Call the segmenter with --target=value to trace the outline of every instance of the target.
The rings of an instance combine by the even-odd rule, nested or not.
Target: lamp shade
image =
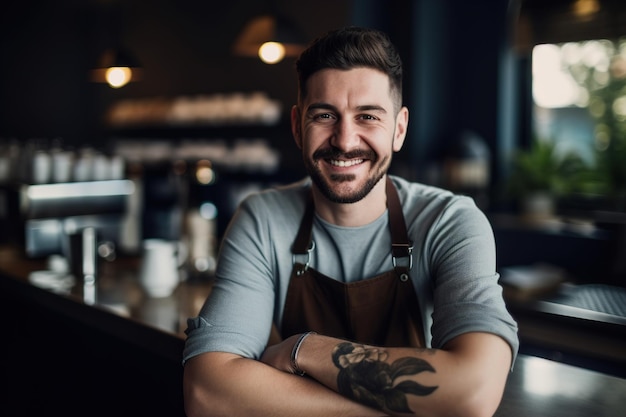
[[[106,49],[101,55],[98,64],[98,68],[121,67],[138,68],[140,66],[137,60],[129,51],[124,48],[120,47]]]

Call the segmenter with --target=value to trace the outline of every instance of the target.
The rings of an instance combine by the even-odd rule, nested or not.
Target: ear
[[[394,136],[393,141],[393,151],[396,152],[400,151],[403,145],[407,132],[409,116],[408,108],[403,106],[398,113],[396,117],[396,123]]]
[[[302,149],[301,125],[300,111],[297,105],[293,105],[291,109],[291,126],[292,134],[298,148]]]

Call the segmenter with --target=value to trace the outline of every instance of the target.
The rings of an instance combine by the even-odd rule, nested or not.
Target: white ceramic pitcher
[[[143,241],[143,253],[140,270],[139,281],[148,296],[156,298],[168,297],[174,292],[180,281],[180,275],[179,268],[184,258],[182,245],[178,242],[170,241],[162,239],[147,239]]]

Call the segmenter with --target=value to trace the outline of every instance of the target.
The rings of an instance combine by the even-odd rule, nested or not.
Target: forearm
[[[238,416],[254,417],[259,416],[349,416],[384,416],[381,411],[372,409],[345,398],[314,380],[281,372],[260,362],[230,354],[215,352],[201,355],[190,360],[186,363],[184,371],[184,388],[185,410],[188,417],[225,416],[229,417]]]
[[[477,333],[458,336],[444,350],[404,348],[374,348],[323,336],[313,335],[302,344],[298,357],[298,367],[315,379],[346,397],[385,411],[391,415],[440,416],[493,416],[500,401],[510,366],[511,355],[509,346],[497,336]]]

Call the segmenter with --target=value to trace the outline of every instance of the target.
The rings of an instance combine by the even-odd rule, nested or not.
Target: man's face
[[[324,69],[312,75],[307,82],[307,96],[303,98],[300,108],[292,111],[293,132],[298,146],[302,149],[305,166],[314,183],[326,198],[336,203],[354,203],[366,196],[388,170],[393,153],[400,150],[405,136],[408,119],[408,111],[404,106],[396,116],[388,77],[382,72],[367,67],[348,70]]]

